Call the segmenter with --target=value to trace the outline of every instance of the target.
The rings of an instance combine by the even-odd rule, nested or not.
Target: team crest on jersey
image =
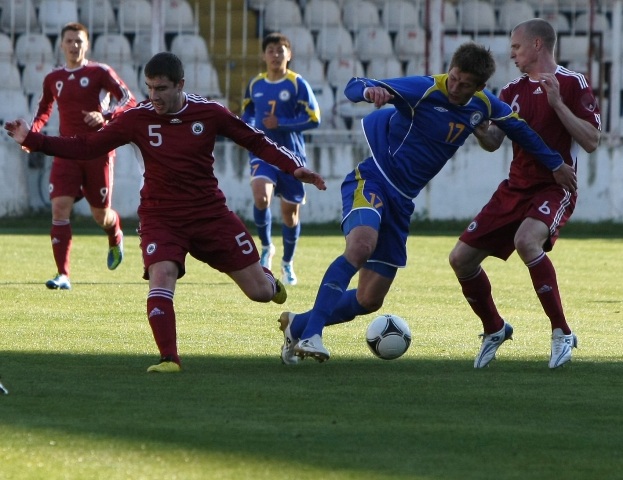
[[[477,112],[473,112],[470,118],[470,124],[475,127],[476,126],[482,122],[484,116],[482,112],[476,111]]]
[[[192,132],[196,135],[200,135],[204,130],[204,126],[202,122],[194,122],[191,127]]]
[[[83,87],[87,87],[89,85],[89,81],[88,77],[81,77],[79,81],[80,85]]]
[[[477,222],[476,221],[472,221],[467,228],[468,233],[469,232],[472,232],[476,230],[478,226]]]
[[[158,246],[154,243],[149,243],[151,244],[148,244],[145,251],[147,255],[151,255],[156,251],[157,247]]]
[[[279,99],[284,102],[289,100],[290,98],[290,92],[287,90],[282,90],[279,94]]]

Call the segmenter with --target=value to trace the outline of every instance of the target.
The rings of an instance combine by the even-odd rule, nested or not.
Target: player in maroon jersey
[[[62,28],[60,46],[65,58],[65,65],[55,69],[46,76],[43,83],[43,91],[31,130],[38,132],[47,124],[55,101],[58,107],[61,135],[69,136],[98,130],[117,113],[137,104],[136,100],[126,85],[108,65],[87,60],[86,55],[89,45],[88,29],[79,23],[69,23]],[[49,289],[70,289],[70,253],[72,242],[70,216],[75,200],[84,196],[89,203],[94,220],[101,226],[108,236],[107,266],[111,270],[116,269],[123,259],[123,236],[118,213],[111,208],[113,183],[114,151],[104,153],[95,161],[76,161],[56,156],[53,161],[49,184],[52,213],[51,242],[58,275],[45,283]],[[113,96],[115,103],[113,108],[108,107]]]
[[[144,167],[144,180],[138,212],[140,221],[139,232],[145,270],[144,278],[149,280],[147,315],[160,355],[160,362],[147,368],[149,372],[177,372],[181,370],[177,344],[173,298],[177,279],[185,275],[185,259],[187,254],[230,276],[250,300],[254,301],[283,303],[287,296],[285,288],[270,271],[261,267],[259,254],[250,233],[243,223],[228,207],[215,175],[213,150],[217,136],[227,137],[269,163],[322,190],[326,188],[321,176],[304,167],[304,161],[285,148],[279,146],[218,103],[184,92],[184,72],[182,62],[172,53],[158,53],[144,66],[145,82],[149,90],[149,100],[124,112],[97,132],[73,137],[50,137],[29,131],[22,119],[5,123],[5,128],[14,139],[28,150],[63,155],[73,158],[91,158],[130,142],[138,147]]]
[[[513,329],[499,314],[492,297],[490,282],[480,263],[490,255],[506,260],[515,249],[527,267],[535,290],[545,313],[551,322],[552,338],[549,368],[557,368],[571,360],[572,349],[577,346],[577,336],[571,331],[564,314],[554,267],[546,252],[551,250],[560,230],[570,217],[575,207],[577,182],[568,190],[557,185],[554,174],[514,142],[509,177],[501,183],[489,201],[461,235],[449,258],[465,297],[473,310],[481,320],[484,328],[482,344],[474,364],[475,368],[482,368],[495,358],[496,351],[503,342],[512,337]],[[500,92],[500,98],[511,106],[543,139],[552,149],[558,151],[566,162],[560,168],[577,172],[577,155],[580,147],[590,153],[599,145],[601,127],[600,112],[591,88],[582,74],[571,71],[557,64],[554,55],[557,34],[549,23],[541,19],[533,19],[518,24],[511,33],[511,58],[523,75],[506,85]],[[501,145],[505,134],[493,124],[477,132],[478,141],[485,150],[493,151]]]

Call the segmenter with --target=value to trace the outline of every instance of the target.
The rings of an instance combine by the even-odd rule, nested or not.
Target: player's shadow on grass
[[[509,435],[519,444],[535,442],[540,432],[548,432],[577,415],[595,413],[595,399],[599,398],[599,413],[614,418],[620,413],[622,363],[577,362],[559,371],[549,371],[546,362],[501,360],[483,371],[474,371],[470,359],[451,360],[406,358],[387,362],[372,358],[335,358],[323,365],[307,360],[295,368],[281,365],[276,357],[185,356],[181,374],[146,374],[146,367],[156,360],[152,357],[133,355],[87,355],[8,352],[1,355],[0,376],[11,394],[0,397],[0,423],[28,431],[50,429],[89,439],[107,437],[138,445],[155,441],[190,451],[232,454],[273,459],[296,468],[302,464],[318,466],[318,462],[331,471],[360,471],[372,479],[374,474],[402,476],[431,474],[423,467],[439,456],[439,472],[451,457],[478,466],[481,461],[478,448],[483,437],[503,440]],[[617,426],[602,424],[598,436]],[[426,478],[459,478],[450,476],[432,476]],[[492,416],[504,415],[492,423]],[[486,479],[486,467],[479,466]],[[451,443],[453,452],[445,451]]]

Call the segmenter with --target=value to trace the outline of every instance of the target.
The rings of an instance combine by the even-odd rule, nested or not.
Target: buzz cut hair
[[[530,39],[540,38],[547,49],[553,53],[557,42],[557,35],[553,26],[546,20],[539,18],[528,20],[520,23],[512,29],[511,34],[517,30],[522,29],[525,36]]]

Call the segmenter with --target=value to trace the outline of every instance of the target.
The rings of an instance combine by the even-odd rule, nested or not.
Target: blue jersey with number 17
[[[365,136],[371,149],[374,161],[386,180],[405,197],[415,198],[421,190],[441,169],[479,124],[486,121],[493,121],[512,140],[520,144],[549,168],[554,169],[564,162],[559,154],[550,149],[532,129],[509,106],[487,90],[478,91],[466,105],[453,105],[448,101],[447,74],[429,76],[415,76],[381,80],[358,77],[351,79],[345,89],[346,98],[354,102],[367,101],[364,97],[364,88],[378,86],[385,88],[395,96],[389,103],[395,107],[382,108],[366,116],[362,121]]]

